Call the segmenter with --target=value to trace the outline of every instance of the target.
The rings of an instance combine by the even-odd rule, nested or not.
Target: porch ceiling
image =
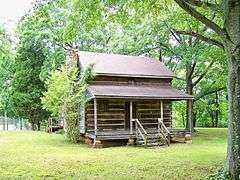
[[[92,97],[95,98],[122,98],[127,99],[125,98],[132,99],[165,99],[178,100],[182,100],[193,99],[193,97],[192,96],[185,93],[170,86],[149,86],[143,85],[145,86],[129,85],[89,85],[88,90]]]

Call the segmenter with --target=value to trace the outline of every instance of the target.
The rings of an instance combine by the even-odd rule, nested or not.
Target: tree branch
[[[194,102],[195,102],[208,95],[221,91],[226,89],[226,87],[219,87],[221,88],[216,88],[212,89],[208,88],[205,92],[203,92],[200,94],[196,96],[195,95]]]
[[[214,63],[214,61],[212,61],[206,69],[199,77],[193,84],[193,87],[197,85],[204,77],[207,73]]]
[[[194,6],[201,7],[205,6],[215,11],[220,11],[220,6],[216,4],[208,2],[209,1],[195,0],[186,0],[187,3],[193,5]]]
[[[197,38],[201,40],[202,41],[206,42],[212,45],[214,45],[223,49],[224,49],[224,45],[219,41],[218,41],[215,39],[210,38],[202,35],[195,32],[189,31],[191,32],[176,30],[173,31],[178,34],[179,34],[192,36]]]
[[[189,72],[189,77],[188,78],[192,77],[193,74],[197,63],[195,59],[194,62],[192,66],[191,67],[190,74]]]
[[[183,81],[186,81],[184,78],[176,77],[175,78],[175,79]]]
[[[202,14],[197,11],[189,4],[188,0],[174,0],[178,5],[190,15],[207,26],[208,27],[210,28],[223,38],[227,38],[226,32],[218,25],[206,17]]]

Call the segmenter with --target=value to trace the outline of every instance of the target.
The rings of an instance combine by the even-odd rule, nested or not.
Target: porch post
[[[163,101],[161,99],[160,103],[161,107],[161,118],[163,122]]]
[[[133,134],[133,124],[132,119],[133,117],[132,112],[133,114],[133,109],[132,104],[133,104],[131,100],[130,102],[130,134]]]
[[[95,136],[97,136],[97,100],[95,97],[94,102],[94,128]]]
[[[188,115],[187,119],[188,118],[186,125],[186,129],[190,131],[191,133],[193,130],[193,125],[192,118],[193,120],[192,114],[193,116],[192,111],[190,107],[192,106],[193,101],[194,100],[191,99],[187,100],[189,105],[188,107],[187,105],[188,110],[187,108]]]

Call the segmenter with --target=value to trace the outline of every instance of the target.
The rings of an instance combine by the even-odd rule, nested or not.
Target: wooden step
[[[167,145],[167,143],[165,139],[166,138],[162,136],[164,135],[158,133],[154,133],[152,134],[148,134],[147,138],[147,142],[146,146],[148,147],[159,146],[163,145]],[[136,144],[138,145],[145,146],[145,142],[143,138],[141,137],[143,136],[138,135],[140,136],[136,136],[137,140],[136,138]]]
[[[149,139],[148,138],[147,143],[153,143],[158,142],[159,144],[160,140],[161,139]],[[144,140],[138,140],[137,143],[139,144],[143,144],[144,142]]]
[[[151,143],[147,143],[147,145],[145,146],[144,142],[143,144],[137,144],[141,146],[148,147],[153,147],[165,145],[165,144],[158,142],[155,142]]]

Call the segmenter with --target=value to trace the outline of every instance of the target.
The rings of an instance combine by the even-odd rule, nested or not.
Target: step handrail
[[[139,133],[143,139],[144,141],[144,145],[147,146],[147,137],[148,135],[146,131],[138,119],[133,119],[131,120],[137,122],[135,123],[136,129],[135,130],[136,136],[138,132],[139,132]],[[138,128],[139,127],[141,128]]]
[[[170,132],[169,131],[163,122],[163,119],[162,118],[158,118],[158,132],[162,134],[168,146],[170,145]]]

